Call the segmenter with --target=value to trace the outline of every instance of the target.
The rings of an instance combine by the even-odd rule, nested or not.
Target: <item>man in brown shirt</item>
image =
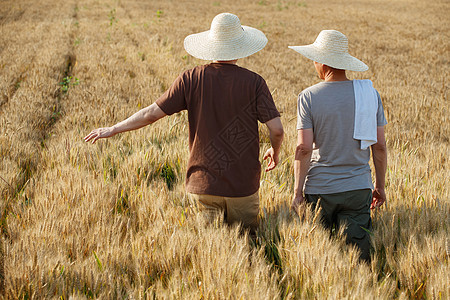
[[[188,53],[197,58],[214,61],[209,64],[196,67],[181,74],[172,85],[156,102],[123,121],[111,127],[95,129],[84,139],[93,143],[100,138],[107,138],[121,132],[137,129],[152,123],[163,117],[184,110],[188,110],[190,152],[186,180],[186,189],[192,199],[198,201],[200,209],[212,215],[218,212],[223,213],[228,223],[241,222],[245,228],[256,229],[259,210],[259,197],[258,193],[261,167],[259,160],[259,144],[258,121],[267,125],[270,133],[271,148],[266,152],[264,159],[270,158],[266,171],[270,171],[278,164],[280,148],[284,133],[280,118],[270,92],[264,80],[260,75],[236,65],[237,59],[248,56],[262,49],[267,44],[267,39],[261,31],[240,24],[239,17],[226,13],[215,16],[209,31],[191,35],[185,39],[184,46]]]

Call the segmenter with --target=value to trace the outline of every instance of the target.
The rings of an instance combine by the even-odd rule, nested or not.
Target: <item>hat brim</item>
[[[314,44],[303,46],[287,46],[291,49],[301,54],[307,58],[316,62],[327,65],[334,68],[339,69],[354,71],[363,72],[368,70],[369,68],[365,63],[347,53],[342,53],[324,52],[317,48]]]
[[[268,41],[264,33],[257,29],[243,25],[244,33],[239,38],[226,41],[219,41],[212,39],[209,34],[209,30],[207,31],[187,36],[184,41],[184,48],[190,55],[203,60],[233,60],[243,58],[251,55],[263,49]]]

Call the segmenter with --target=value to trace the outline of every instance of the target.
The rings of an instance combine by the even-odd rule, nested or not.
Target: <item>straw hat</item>
[[[340,32],[335,30],[322,30],[319,34],[314,43],[306,46],[289,46],[289,48],[294,50],[307,58],[322,64],[324,64],[337,69],[341,69],[353,71],[368,71],[368,66],[358,59],[352,56],[348,52],[348,40],[346,36]]]
[[[236,15],[228,13],[221,13],[213,19],[210,30],[203,32],[187,36],[184,41],[184,48],[188,53],[197,58],[205,60],[233,60],[249,56],[263,49],[267,43],[267,38],[260,30],[246,26],[242,26],[239,19]]]

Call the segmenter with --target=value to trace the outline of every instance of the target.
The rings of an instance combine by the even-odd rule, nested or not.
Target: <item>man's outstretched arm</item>
[[[95,129],[88,134],[84,139],[87,142],[92,141],[90,142],[95,143],[98,139],[103,138],[108,138],[113,136],[119,133],[138,129],[153,123],[166,115],[159,107],[155,102],[149,106],[140,110],[125,120],[118,123],[110,127],[99,128]]]

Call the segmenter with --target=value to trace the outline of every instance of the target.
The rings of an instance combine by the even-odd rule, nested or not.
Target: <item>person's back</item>
[[[301,127],[314,128],[314,148],[311,159],[311,163],[305,183],[305,193],[311,194],[328,193],[334,193],[369,188],[373,188],[369,164],[370,156],[369,148],[362,150],[360,146],[360,141],[353,138],[355,113],[355,100],[354,89],[352,80],[334,81],[322,82],[306,89],[300,94],[299,99],[302,103],[299,107],[299,114],[303,116]],[[376,118],[380,124],[385,122],[380,98],[378,94],[379,110]]]
[[[262,77],[255,73],[234,64],[224,63],[213,63],[196,67],[181,74],[170,88],[157,102],[158,106],[167,114],[172,114],[184,109],[188,109],[190,157],[188,164],[186,187],[188,192],[198,194],[207,194],[231,197],[241,197],[250,195],[258,191],[260,174],[258,126],[258,121],[263,123],[279,116],[270,94],[268,87]]]

